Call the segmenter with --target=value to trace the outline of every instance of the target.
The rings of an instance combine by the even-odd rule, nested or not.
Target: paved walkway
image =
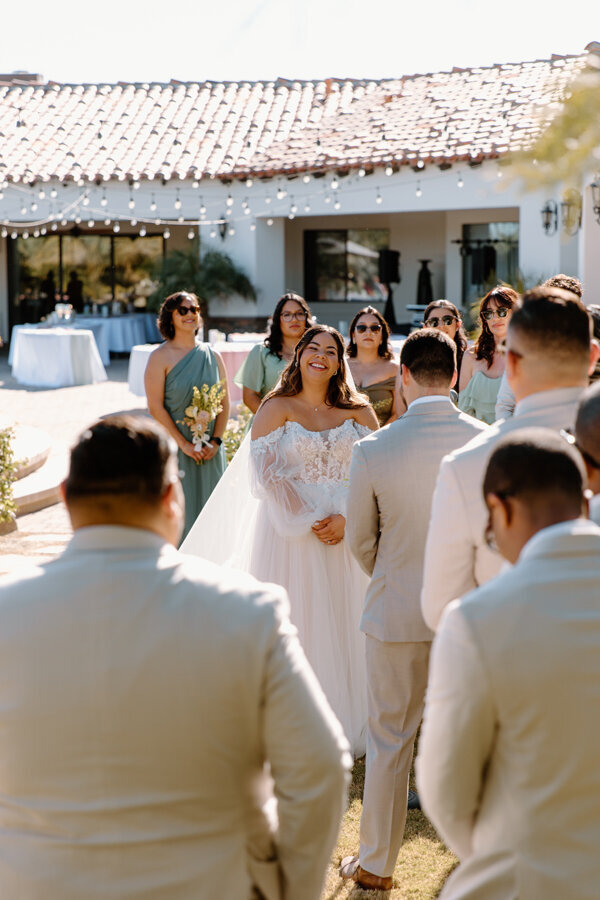
[[[0,421],[40,428],[52,437],[54,454],[68,455],[69,448],[83,429],[99,417],[112,413],[123,412],[138,414],[147,414],[145,398],[135,396],[129,391],[127,381],[128,358],[112,358],[107,371],[109,380],[101,384],[56,389],[28,388],[18,384],[11,376],[7,361],[7,347],[0,350]],[[24,565],[48,560],[62,551],[72,533],[67,514],[61,503],[19,518],[17,530],[8,535],[0,537],[0,575],[17,570]]]

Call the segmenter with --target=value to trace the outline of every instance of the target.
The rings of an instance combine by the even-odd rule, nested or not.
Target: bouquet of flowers
[[[188,425],[192,434],[192,441],[195,450],[199,450],[210,443],[210,435],[208,429],[210,424],[222,410],[222,401],[225,389],[223,381],[219,381],[210,387],[204,383],[200,389],[194,386],[191,404],[185,409],[184,416],[178,423]]]

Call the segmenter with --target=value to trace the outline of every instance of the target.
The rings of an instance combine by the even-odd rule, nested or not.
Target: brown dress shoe
[[[393,887],[393,878],[390,876],[379,876],[367,871],[360,866],[358,857],[350,856],[342,860],[340,866],[340,876],[344,879],[351,879],[363,890],[391,891]]]

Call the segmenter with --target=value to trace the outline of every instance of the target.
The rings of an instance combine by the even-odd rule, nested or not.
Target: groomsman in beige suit
[[[360,628],[366,635],[368,699],[367,765],[360,833],[360,856],[344,859],[341,876],[354,878],[361,887],[391,889],[394,868],[403,837],[407,805],[408,781],[416,732],[422,715],[432,632],[423,621],[419,603],[424,550],[431,499],[440,462],[443,456],[488,427],[458,410],[448,397],[456,376],[455,344],[438,330],[426,329],[412,334],[403,345],[400,361],[403,392],[409,408],[399,420],[355,444],[351,468],[346,535],[353,553],[366,573],[371,576]]]
[[[488,539],[494,539],[503,557],[514,564],[492,581],[446,607],[433,646],[427,700],[417,763],[418,784],[423,808],[461,862],[441,893],[442,900],[597,900],[600,893],[600,771],[597,758],[600,739],[600,528],[583,516],[585,473],[580,455],[557,433],[547,429],[528,429],[514,432],[495,445],[482,485],[488,512]]]
[[[481,492],[481,484],[488,458],[496,442],[505,434],[522,427],[541,426],[559,430],[573,427],[578,402],[598,357],[598,348],[591,340],[591,320],[583,302],[573,294],[558,288],[542,286],[525,293],[521,307],[512,314],[506,337],[506,373],[517,400],[514,416],[493,426],[484,434],[447,457],[442,463],[434,494],[425,555],[424,579],[421,601],[424,618],[431,629],[436,629],[442,612],[447,604],[497,575],[503,563],[499,554],[490,550],[483,540],[486,512]]]
[[[589,488],[594,495],[589,502],[589,511],[590,517],[596,524],[600,525],[600,382],[596,382],[583,393],[577,412],[575,423],[575,436],[576,444],[583,458],[587,472]]]
[[[75,534],[61,557],[18,579],[1,582],[0,597],[0,896],[9,900],[71,900],[150,898],[174,900],[318,899],[345,802],[347,743],[305,658],[289,619],[285,591],[177,552],[183,522],[183,496],[177,475],[175,446],[161,426],[149,420],[121,416],[101,420],[85,432],[73,450],[64,492]],[[266,762],[274,782],[266,779]]]

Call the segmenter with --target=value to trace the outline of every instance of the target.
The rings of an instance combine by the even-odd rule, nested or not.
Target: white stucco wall
[[[6,343],[8,340],[8,294],[7,271],[7,265],[6,242],[5,240],[0,239],[0,335]]]

